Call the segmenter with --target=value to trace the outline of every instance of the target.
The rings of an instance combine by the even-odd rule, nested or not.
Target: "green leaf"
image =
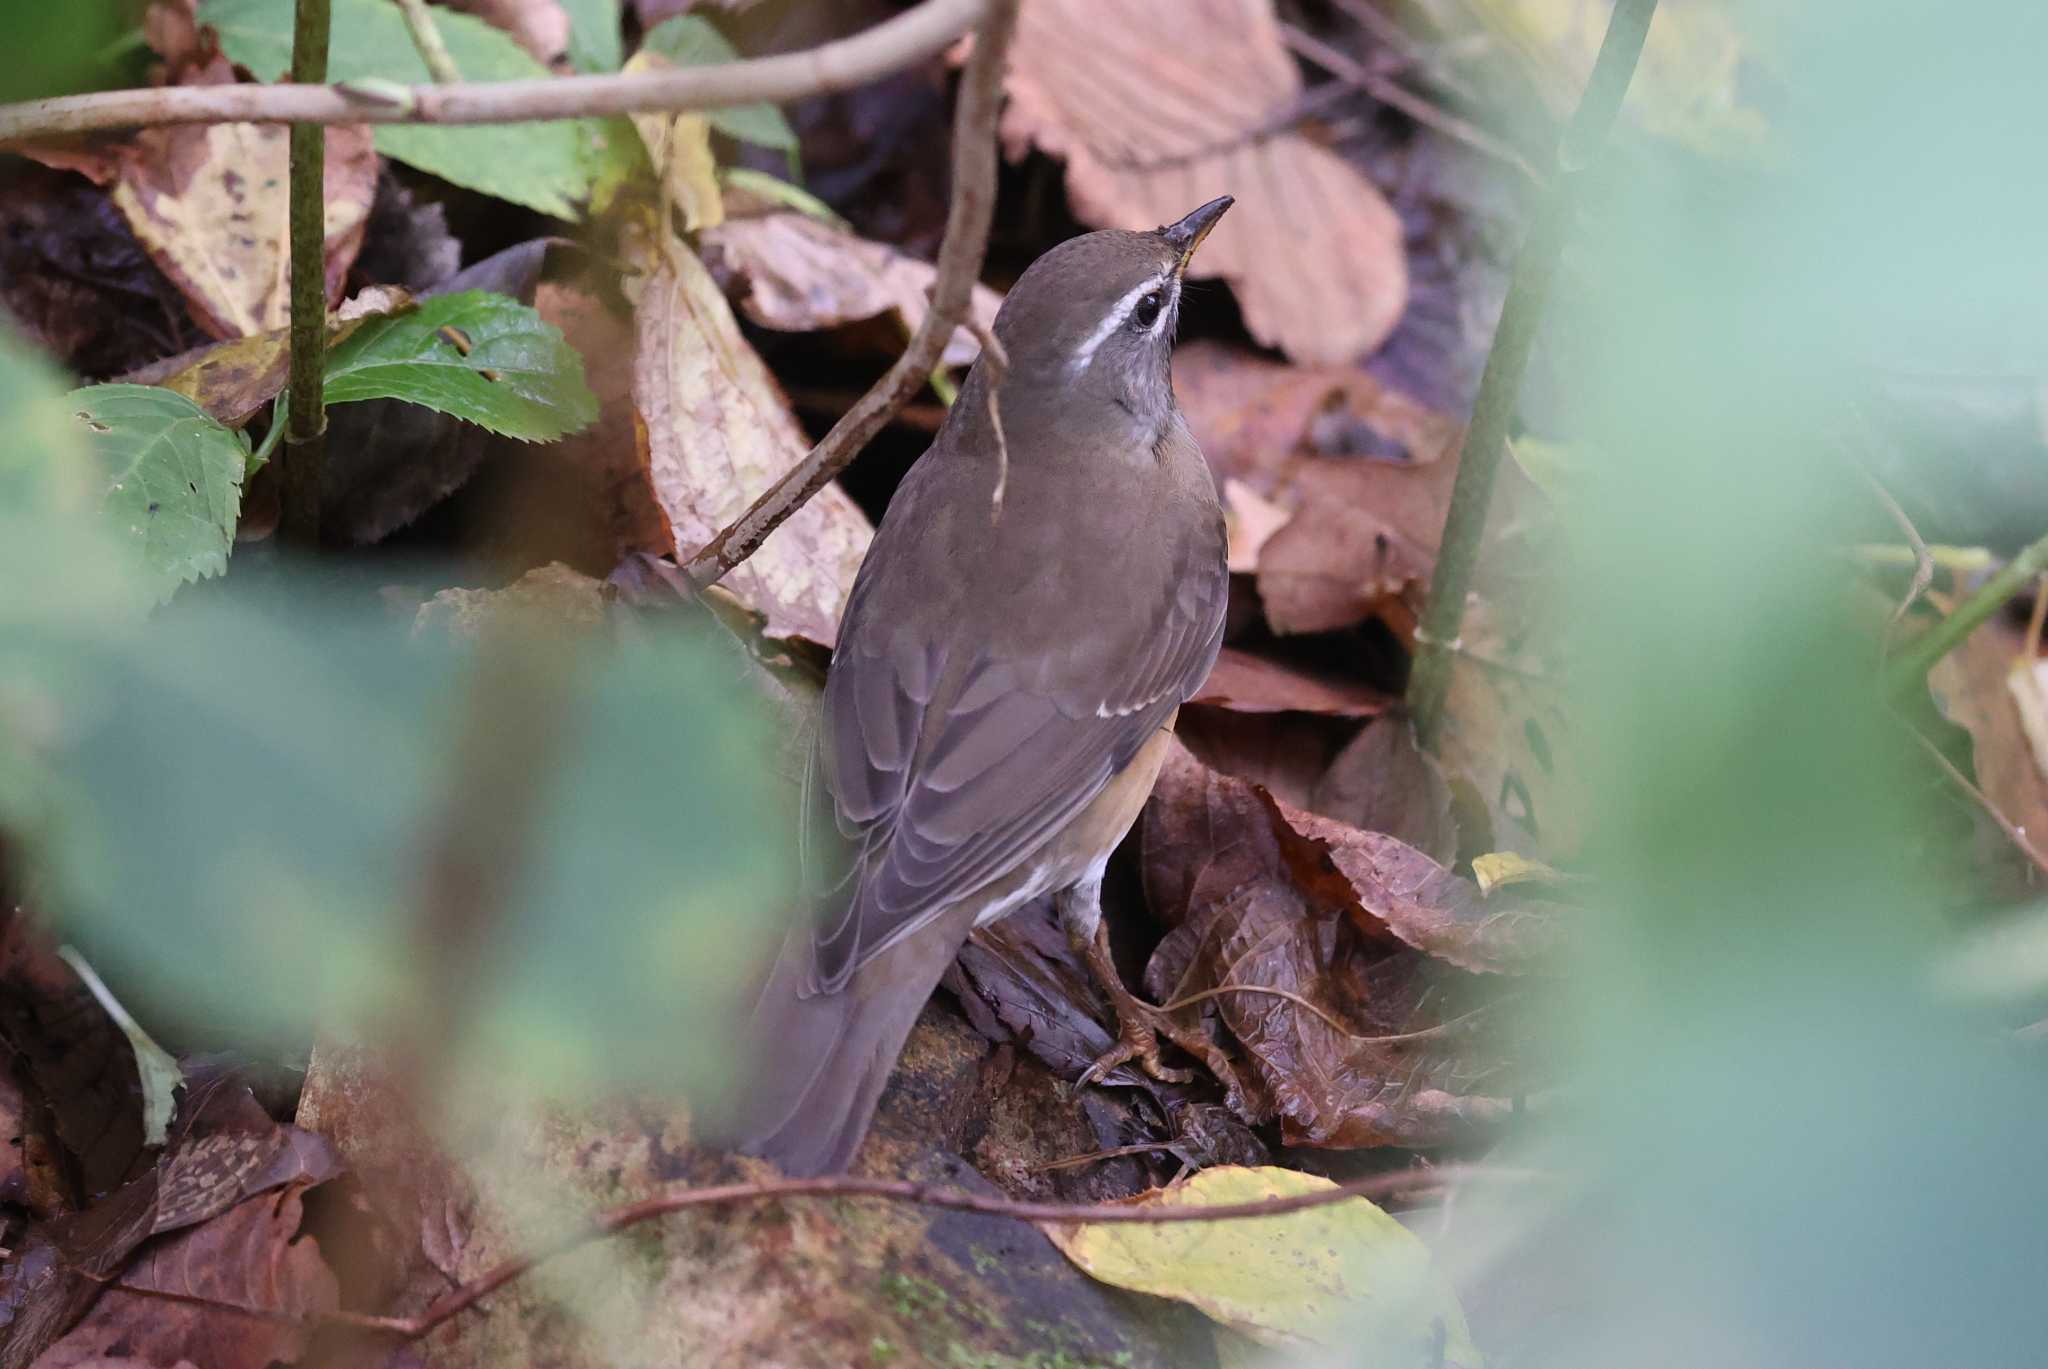
[[[569,53],[572,63],[579,71],[591,73],[617,72],[624,60],[620,5],[619,0],[561,0],[562,7],[568,14],[571,26]]]
[[[715,27],[698,15],[684,14],[664,21],[646,34],[641,48],[663,57],[678,66],[713,65],[738,60],[739,54]],[[780,110],[770,103],[755,103],[705,111],[713,127],[735,139],[781,151],[795,151],[799,139]]]
[[[576,217],[576,204],[588,199],[612,152],[604,121],[588,119],[463,127],[379,125],[375,134],[377,148],[386,155],[465,187],[564,218]],[[336,82],[373,79],[425,85],[431,80],[395,5],[388,0],[333,0],[329,78]],[[200,18],[218,31],[223,53],[267,81],[281,79],[290,66],[293,0],[202,0]],[[552,73],[503,32],[472,16],[438,8],[434,18],[453,60],[466,81],[545,79]]]
[[[101,508],[113,531],[127,542],[154,597],[164,599],[185,582],[225,572],[249,453],[245,438],[220,424],[185,396],[152,386],[109,384],[74,390],[68,399],[108,482]]]
[[[560,333],[534,310],[506,296],[482,291],[466,291],[425,300],[413,311],[366,322],[330,353],[323,397],[330,404],[390,397],[416,403],[522,440],[547,441],[587,426],[597,417],[597,402],[585,383],[582,360]],[[467,340],[466,353],[447,329]]]

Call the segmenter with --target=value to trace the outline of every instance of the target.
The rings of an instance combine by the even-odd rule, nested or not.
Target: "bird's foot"
[[[1237,1087],[1235,1072],[1227,1056],[1200,1027],[1185,1027],[1161,1008],[1138,999],[1124,985],[1111,957],[1106,928],[1098,924],[1094,935],[1082,945],[1085,961],[1110,998],[1118,1020],[1118,1041],[1075,1080],[1075,1091],[1100,1081],[1109,1071],[1134,1060],[1156,1081],[1188,1084],[1195,1076],[1193,1071],[1166,1065],[1159,1054],[1162,1037],[1205,1064],[1229,1090]]]

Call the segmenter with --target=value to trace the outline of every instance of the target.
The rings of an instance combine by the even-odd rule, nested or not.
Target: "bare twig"
[[[1533,182],[1540,184],[1543,178],[1521,153],[1476,125],[1441,108],[1339,50],[1290,24],[1281,24],[1282,39],[1296,53],[1328,71],[1346,85],[1360,88],[1383,104],[1407,114],[1410,118],[1517,170]]]
[[[1948,779],[1976,803],[1997,825],[2015,847],[2043,874],[2048,874],[2048,858],[2035,847],[2024,831],[2003,814],[1991,798],[1956,767],[1929,738],[1907,724],[1913,736],[1927,751]]]
[[[287,428],[282,479],[281,521],[287,538],[306,545],[317,544],[320,534],[326,423],[323,398],[326,305],[324,164],[325,130],[319,125],[294,123],[289,132],[290,345]],[[330,0],[296,0],[292,70],[294,83],[316,84],[325,80],[328,63]]]
[[[1469,592],[1509,426],[1573,214],[1577,184],[1605,140],[1637,65],[1657,0],[1618,0],[1578,107],[1560,140],[1556,169],[1515,260],[1508,291],[1464,441],[1423,619],[1414,636],[1418,646],[1406,698],[1421,746],[1432,753],[1437,749],[1453,664],[1452,644],[1460,640]]]
[[[1161,1012],[1168,1012],[1233,993],[1250,993],[1283,999],[1312,1014],[1341,1036],[1356,1040],[1356,1034],[1346,1025],[1327,1011],[1306,998],[1291,991],[1272,986],[1244,984],[1226,984],[1186,995],[1159,1006]]]
[[[1932,553],[1909,516],[1879,480],[1866,469],[1859,468],[1864,478],[1908,542],[1914,557],[1913,573],[1906,591],[1890,616],[1881,641],[1879,662],[1881,667],[1889,656],[1893,635],[1908,613],[1930,586],[1935,572],[1935,561]]]
[[[881,1199],[1041,1223],[1153,1225],[1269,1218],[1349,1201],[1410,1191],[1422,1183],[1438,1184],[1454,1180],[1525,1182],[1546,1177],[1538,1171],[1495,1166],[1457,1164],[1416,1167],[1346,1182],[1325,1190],[1242,1203],[1201,1206],[1048,1203],[1013,1200],[916,1182],[844,1175],[740,1183],[675,1192],[615,1207],[600,1214],[588,1227],[538,1252],[509,1259],[479,1277],[449,1291],[417,1316],[401,1317],[332,1312],[306,1317],[239,1304],[136,1288],[136,1293],[211,1306],[224,1306],[264,1320],[299,1325],[314,1321],[343,1324],[408,1340],[421,1338],[543,1263],[645,1222],[693,1209],[805,1197]]]
[[[1944,619],[1908,643],[1892,663],[1885,680],[1889,691],[1896,696],[1923,685],[1927,675],[1938,662],[2024,588],[2033,578],[2048,570],[2048,535],[2025,547],[2002,569]]]
[[[984,385],[987,410],[997,449],[997,477],[992,495],[991,522],[1000,521],[1006,489],[1009,464],[1009,452],[1000,410],[998,393],[1007,374],[1008,362],[1006,350],[991,328],[977,319],[969,318],[968,323],[980,341],[983,364],[988,368]]]
[[[749,509],[692,556],[685,569],[692,584],[700,589],[713,583],[752,554],[772,531],[835,477],[930,377],[954,331],[966,318],[985,254],[995,198],[995,131],[1005,59],[1016,21],[1018,0],[987,0],[986,19],[979,30],[962,80],[955,117],[951,202],[929,309],[906,351],[803,459],[755,501]]]
[[[443,84],[454,84],[461,80],[460,72],[446,46],[424,0],[397,0],[415,47],[435,82]]]
[[[780,103],[855,88],[940,53],[989,13],[990,0],[926,0],[915,8],[848,38],[796,53],[670,71],[436,86],[302,84],[187,86],[103,92],[0,105],[0,145],[95,131],[174,124],[231,122],[479,124],[601,116],[645,111],[713,109],[754,102]]]

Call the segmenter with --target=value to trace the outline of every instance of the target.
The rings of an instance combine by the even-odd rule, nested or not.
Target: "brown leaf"
[[[1396,704],[1397,699],[1350,680],[1315,674],[1227,646],[1191,702],[1243,713],[1296,711],[1336,717],[1374,717]]]
[[[883,243],[869,241],[803,213],[778,212],[729,220],[701,236],[706,262],[722,277],[729,272],[734,286],[741,291],[740,306],[756,324],[783,331],[816,331],[894,312],[909,333],[924,322],[936,268]],[[980,351],[975,331],[963,324],[948,343],[942,360],[949,366],[969,365]],[[977,283],[970,302],[972,317],[990,328],[1003,299],[999,293]]]
[[[1554,907],[1504,894],[1485,899],[1475,885],[1399,839],[1293,808],[1265,795],[1282,850],[1296,883],[1330,906],[1343,908],[1369,936],[1390,936],[1426,954],[1477,974],[1522,970],[1551,951],[1558,931]]]
[[[2030,734],[2020,703],[2038,697],[2034,663],[2024,659],[2023,635],[2011,625],[1994,620],[1981,627],[1939,663],[1930,674],[1930,684],[1948,720],[1968,730],[1971,738],[1971,766],[1980,789],[2004,818],[2024,832],[2037,847],[2048,846],[2048,772]]]
[[[9,1009],[0,1015],[0,1041],[12,1052],[50,1120],[54,1138],[67,1154],[80,1191],[67,1194],[68,1205],[84,1205],[118,1186],[136,1170],[143,1146],[141,1086],[130,1042],[23,908],[0,911],[0,999]]]
[[[236,338],[283,327],[288,323],[288,130],[283,124],[216,124],[149,129],[138,133],[122,163],[113,191],[114,200],[153,259],[185,296],[196,320],[217,338]],[[325,176],[325,286],[329,303],[338,299],[349,267],[361,245],[376,184],[378,161],[367,125],[345,125],[327,130]],[[205,74],[208,80],[231,78],[223,60]]]
[[[262,1369],[274,1363],[295,1363],[304,1351],[308,1329],[277,1318],[307,1318],[338,1306],[338,1287],[313,1238],[299,1236],[305,1183],[296,1183],[277,1193],[249,1198],[208,1221],[145,1247],[84,1320],[36,1360],[37,1369],[87,1369],[115,1355],[152,1365],[194,1364],[213,1369]],[[235,1308],[256,1309],[272,1316],[250,1315]]]
[[[679,242],[671,242],[639,284],[634,392],[645,433],[648,471],[672,531],[679,561],[696,552],[807,453],[810,447],[769,371],[741,334],[730,307],[699,260]],[[768,634],[832,643],[841,611],[873,529],[851,498],[834,483],[794,513],[755,554],[720,583],[766,619]]]
[[[1420,466],[1456,455],[1463,426],[1353,367],[1289,365],[1238,346],[1198,338],[1178,347],[1173,365],[1176,391],[1191,428],[1219,477],[1243,480],[1260,493],[1292,509],[1301,502],[1289,479],[1296,457],[1368,457]]]
[[[1406,716],[1388,716],[1368,726],[1341,752],[1315,787],[1309,806],[1313,811],[1355,827],[1395,837],[1444,865],[1457,859],[1459,831],[1453,817],[1450,787],[1435,760],[1421,751]]]
[[[1344,362],[1372,349],[1389,334],[1406,304],[1407,282],[1400,222],[1378,189],[1336,155],[1287,127],[1303,87],[1297,67],[1283,44],[1270,0],[1128,0],[1109,6],[1090,0],[1033,0],[1021,10],[1001,131],[1013,160],[1030,144],[1066,161],[1068,194],[1079,217],[1093,225],[1143,230],[1173,221],[1214,196],[1231,193],[1239,200],[1195,257],[1193,272],[1230,281],[1252,336],[1305,361]]]
[[[552,63],[567,52],[571,30],[570,18],[557,0],[444,0],[451,8],[472,14],[506,33],[537,60],[544,64]]]
[[[1354,459],[1320,458],[1298,466],[1293,477],[1300,508],[1291,521],[1263,544],[1256,581],[1269,625],[1281,634],[1326,631],[1350,626],[1379,615],[1399,631],[1412,631],[1434,563],[1456,470],[1455,461],[1441,460],[1417,467]]]
[[[1315,787],[1356,731],[1356,719],[1310,712],[1237,712],[1193,702],[1182,709],[1175,728],[1181,740],[1203,764],[1225,774],[1259,784],[1292,804],[1308,806]]]
[[[1225,511],[1228,541],[1228,570],[1234,574],[1251,574],[1256,571],[1259,553],[1268,539],[1289,521],[1290,515],[1288,510],[1261,495],[1247,483],[1231,476],[1222,481],[1222,497]]]
[[[1302,839],[1269,796],[1248,781],[1211,771],[1178,746],[1170,755],[1142,819],[1145,888],[1156,916],[1176,926],[1154,952],[1144,977],[1147,992],[1164,1005],[1193,999],[1177,1010],[1190,1027],[1206,1019],[1241,1046],[1245,1092],[1229,1100],[1248,1122],[1279,1120],[1288,1141],[1330,1146],[1433,1145],[1465,1137],[1500,1122],[1510,1105],[1479,1085],[1502,1066],[1480,1039],[1487,1012],[1463,1004],[1477,983],[1433,966],[1428,956],[1394,943],[1382,927],[1352,913],[1358,902],[1350,886],[1323,869],[1311,868],[1302,882]]]
[[[18,1258],[0,1267],[0,1364],[27,1364],[72,1326],[144,1241],[205,1223],[244,1201],[278,1188],[321,1184],[339,1171],[333,1150],[319,1137],[273,1122],[246,1087],[225,1074],[190,1076],[160,1164],[85,1211],[57,1218],[34,1230]]]

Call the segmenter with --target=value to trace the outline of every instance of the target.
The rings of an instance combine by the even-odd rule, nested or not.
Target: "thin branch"
[[[1935,743],[1919,731],[1906,724],[1914,737],[1926,750],[1947,778],[1977,805],[1998,826],[2014,847],[2043,874],[2048,874],[2048,859],[2033,844],[2024,831],[2003,814],[1992,799],[1946,757]]]
[[[282,479],[281,521],[287,538],[308,546],[319,542],[326,428],[323,395],[326,307],[324,163],[325,131],[320,125],[294,123],[289,130],[290,339],[287,428]],[[296,0],[292,69],[293,83],[311,85],[326,80],[330,23],[330,0]]]
[[[1608,134],[1636,67],[1657,0],[1617,0],[1578,108],[1560,139],[1556,170],[1515,260],[1508,291],[1464,441],[1423,619],[1414,634],[1418,648],[1407,693],[1407,704],[1420,743],[1426,751],[1436,751],[1451,674],[1497,474],[1530,355],[1574,212],[1577,183]]]
[[[411,1340],[421,1338],[542,1264],[647,1221],[693,1209],[805,1197],[880,1199],[1041,1223],[1153,1225],[1269,1218],[1349,1201],[1410,1191],[1422,1182],[1441,1183],[1454,1179],[1526,1181],[1546,1176],[1537,1171],[1494,1166],[1453,1164],[1420,1166],[1343,1183],[1326,1190],[1241,1203],[1198,1206],[1057,1203],[1021,1201],[910,1181],[840,1175],[741,1183],[681,1191],[618,1206],[601,1213],[588,1227],[536,1253],[515,1257],[447,1293],[415,1317],[394,1317],[332,1312],[314,1318]],[[204,1299],[179,1299],[229,1307],[264,1319],[302,1324],[308,1319]]]
[[[990,327],[977,319],[969,318],[968,323],[981,343],[981,355],[988,370],[984,386],[987,410],[997,449],[997,476],[991,500],[991,523],[1000,521],[1006,491],[1009,468],[1009,452],[999,404],[999,392],[1008,370],[1007,352]]]
[[[1400,111],[1416,121],[1487,156],[1500,160],[1540,186],[1543,177],[1520,152],[1472,123],[1407,90],[1389,77],[1374,71],[1339,50],[1292,25],[1281,24],[1282,40],[1296,53],[1326,70],[1347,86],[1359,88],[1383,104]]]
[[[658,72],[420,86],[374,83],[184,86],[104,92],[0,105],[0,146],[87,132],[175,124],[232,122],[476,124],[593,117],[636,112],[702,110],[756,102],[781,103],[856,88],[941,53],[989,13],[991,0],[926,0],[915,8],[851,37],[792,54]]]
[[[1912,575],[1906,591],[1892,612],[1882,636],[1879,659],[1880,668],[1889,656],[1894,634],[1912,608],[1931,585],[1936,567],[1933,555],[1908,514],[1878,479],[1866,469],[1859,468],[1864,478],[1907,540],[1914,559]]]
[[[1937,663],[2024,588],[2032,578],[2048,570],[2048,535],[2025,547],[2002,569],[1945,618],[1908,643],[1888,668],[1886,684],[1888,692],[1897,697],[1921,685]]]
[[[957,327],[966,319],[985,255],[995,198],[996,164],[995,133],[1005,59],[1016,22],[1018,0],[988,0],[986,20],[978,31],[961,84],[955,118],[951,201],[929,309],[906,351],[797,465],[759,497],[747,511],[693,555],[685,569],[692,584],[701,590],[748,558],[774,529],[836,476],[928,379]]]
[[[1242,984],[1226,984],[1186,995],[1159,1006],[1161,1012],[1171,1012],[1231,993],[1248,993],[1265,995],[1285,1000],[1310,1013],[1339,1035],[1348,1039],[1358,1039],[1348,1026],[1327,1011],[1306,998],[1291,991],[1273,986]]]
[[[424,0],[397,0],[413,43],[434,81],[441,84],[453,84],[461,81],[461,75]]]

